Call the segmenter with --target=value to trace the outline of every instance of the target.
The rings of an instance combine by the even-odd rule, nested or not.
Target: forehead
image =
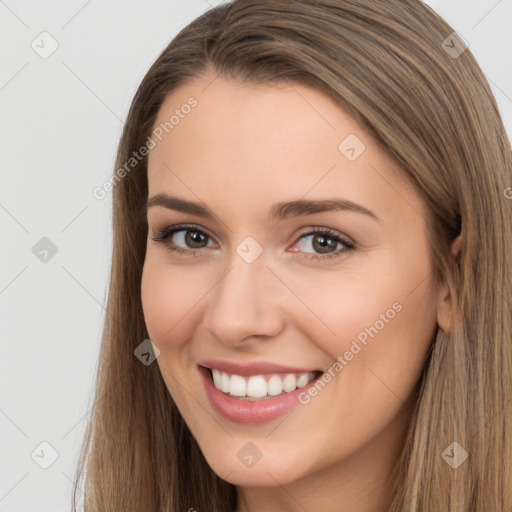
[[[159,111],[154,129],[161,127],[161,141],[154,137],[156,145],[149,153],[148,178],[150,195],[165,191],[195,200],[200,197],[211,202],[223,202],[228,198],[241,208],[245,206],[263,207],[263,203],[298,198],[307,195],[308,199],[324,198],[328,195],[349,195],[352,201],[372,204],[374,210],[390,210],[401,201],[417,202],[416,192],[409,184],[399,166],[363,128],[332,99],[318,90],[297,83],[245,84],[218,76],[208,76],[180,87],[168,96]]]

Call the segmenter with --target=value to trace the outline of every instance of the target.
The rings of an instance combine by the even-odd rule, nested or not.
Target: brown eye
[[[301,251],[305,253],[305,258],[316,259],[334,258],[355,249],[355,244],[350,240],[339,233],[327,228],[319,228],[301,236],[298,241],[297,245]]]
[[[177,226],[169,226],[165,228],[152,239],[156,242],[161,242],[166,244],[168,250],[180,253],[199,253],[200,250],[209,247],[216,246],[211,239],[210,235],[201,230],[198,229],[194,226],[179,225]]]
[[[185,230],[175,232],[173,236],[179,233],[185,233],[185,237],[180,237],[184,239],[184,243],[190,248],[200,248],[205,247],[204,243],[208,241],[209,236],[199,231]]]

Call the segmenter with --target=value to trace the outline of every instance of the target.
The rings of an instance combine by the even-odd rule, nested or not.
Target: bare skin
[[[148,209],[149,235],[141,288],[145,319],[150,337],[161,352],[157,360],[168,389],[214,472],[238,488],[238,512],[273,511],[375,512],[386,510],[388,477],[401,450],[421,370],[437,326],[449,330],[451,304],[447,284],[434,285],[426,229],[427,210],[421,197],[405,179],[402,170],[353,119],[323,93],[299,84],[246,85],[211,75],[184,86],[169,95],[159,113],[157,124],[164,122],[193,95],[198,105],[164,136],[150,152],[148,174],[149,198],[162,193],[202,204],[213,212],[211,219],[154,205]],[[265,361],[332,372],[335,376],[319,391],[284,417],[261,424],[240,424],[221,417],[208,401],[196,362],[206,359],[223,359],[241,363]],[[370,210],[376,217],[355,211],[339,210],[268,220],[270,208],[276,202],[342,198]],[[263,251],[250,264],[235,250],[250,235]],[[257,447],[262,458],[249,468],[236,455],[248,441]],[[162,243],[152,240],[164,227],[183,223],[194,224],[190,231],[178,231]],[[311,229],[328,228],[354,244],[352,251],[328,234],[311,233]],[[189,244],[195,229],[205,234],[202,246]],[[355,138],[340,150],[339,145],[352,133],[365,145],[365,151]],[[365,345],[360,340],[370,326],[375,326]],[[188,253],[169,252],[170,246],[178,246]],[[340,357],[346,364],[333,368]],[[354,340],[360,348],[354,355]]]

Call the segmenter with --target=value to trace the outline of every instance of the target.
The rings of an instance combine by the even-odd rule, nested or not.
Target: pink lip
[[[296,368],[273,364],[268,362],[250,363],[235,363],[230,361],[220,360],[204,360],[197,363],[201,366],[209,368],[213,368],[231,374],[248,377],[249,376],[265,374],[288,373],[300,373],[315,372],[315,370],[304,368]]]
[[[300,403],[298,399],[300,393],[306,392],[309,387],[320,377],[315,378],[308,385],[289,393],[285,393],[270,398],[266,398],[255,401],[251,401],[237,397],[233,397],[217,389],[212,380],[209,369],[202,366],[198,366],[199,372],[204,384],[206,393],[215,411],[225,419],[233,422],[247,424],[257,424],[269,422],[284,415],[295,407]],[[251,368],[250,376],[256,374],[253,369],[255,365],[247,366],[244,369]],[[295,373],[296,369],[286,369],[286,373]],[[272,368],[283,368],[272,364]],[[213,367],[220,369],[217,364]],[[297,373],[304,373],[300,369]],[[232,372],[239,375],[240,373]]]

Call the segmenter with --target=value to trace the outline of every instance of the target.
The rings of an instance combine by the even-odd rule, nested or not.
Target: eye
[[[339,233],[328,228],[314,228],[313,230],[301,236],[295,245],[297,245],[301,251],[306,252],[306,259],[320,259],[340,257],[342,254],[355,250],[355,245],[351,240]],[[316,253],[307,252],[308,250],[316,251]],[[335,249],[341,245],[341,248]],[[293,252],[298,252],[294,250]]]
[[[196,254],[206,247],[216,246],[212,241],[210,235],[193,225],[177,225],[166,227],[151,238],[156,242],[160,242],[165,243],[168,250],[172,252],[174,251],[179,253]]]
[[[325,227],[317,227],[302,235],[293,246],[290,252],[303,252],[305,259],[322,260],[339,257],[348,252],[355,250],[355,243],[340,233]],[[151,238],[156,242],[164,243],[169,251],[186,255],[200,256],[203,249],[216,246],[209,234],[204,230],[195,225],[181,224],[182,225],[167,226]],[[298,250],[293,248],[298,246]]]

